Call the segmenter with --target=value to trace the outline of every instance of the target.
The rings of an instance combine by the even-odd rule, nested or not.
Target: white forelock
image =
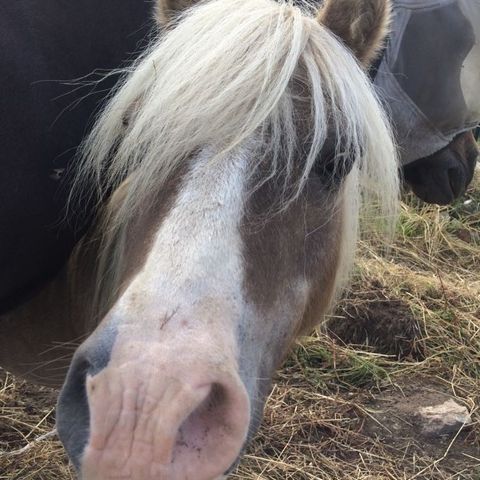
[[[313,167],[321,158],[320,152],[329,133],[335,132],[337,152],[350,157],[360,170],[358,181],[349,183],[351,218],[355,218],[359,189],[363,199],[374,200],[381,216],[393,220],[397,204],[398,186],[396,155],[388,123],[370,84],[357,62],[338,39],[309,14],[287,2],[268,0],[214,0],[189,10],[176,26],[164,34],[141,59],[103,112],[85,146],[84,159],[77,178],[77,189],[94,182],[99,188],[115,189],[125,177],[130,176],[125,200],[111,218],[109,233],[123,228],[145,203],[152,193],[158,191],[179,166],[207,146],[212,153],[211,164],[230,158],[229,154],[254,136],[261,139],[258,151],[267,152],[271,161],[270,174],[295,171],[301,161],[302,175],[291,177],[293,195],[285,199],[286,205],[300,193]],[[299,160],[305,138],[297,129],[295,105],[291,82],[304,85],[311,115],[309,127],[311,133],[310,150]],[[356,232],[351,229],[349,246],[355,241]]]

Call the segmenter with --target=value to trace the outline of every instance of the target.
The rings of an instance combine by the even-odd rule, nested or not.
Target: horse
[[[444,205],[449,204],[464,193],[473,176],[479,152],[472,130],[480,123],[480,103],[478,93],[480,81],[480,3],[476,0],[393,0],[394,13],[389,40],[379,60],[374,67],[372,74],[376,88],[390,114],[395,130],[405,180],[416,195],[426,202]]]
[[[76,243],[84,234],[86,225],[93,219],[93,208],[86,205],[69,218],[68,222],[63,221],[70,185],[68,172],[74,166],[76,149],[93,124],[94,116],[115,84],[117,76],[104,73],[123,67],[145,48],[150,30],[156,29],[150,0],[80,0],[60,3],[56,0],[18,0],[12,1],[0,1],[1,88],[0,107],[1,115],[0,142],[2,146],[0,157],[0,312],[6,311],[31,298],[62,268]]]
[[[365,71],[381,45],[389,25],[389,0],[328,0],[320,10],[269,0],[213,0],[209,2],[157,0],[157,19],[166,23],[158,40],[141,56],[104,109],[85,144],[69,205],[98,204],[98,215],[90,232],[80,241],[64,269],[36,297],[4,315],[0,327],[0,364],[24,377],[54,385],[60,384],[69,369],[57,403],[57,431],[80,477],[86,480],[116,478],[143,480],[219,479],[232,468],[258,427],[272,375],[296,337],[322,320],[340,291],[350,268],[358,234],[357,223],[362,202],[387,229],[394,219],[399,193],[398,167],[392,131]]]

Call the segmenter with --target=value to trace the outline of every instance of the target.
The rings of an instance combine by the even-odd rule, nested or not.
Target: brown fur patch
[[[318,13],[318,20],[338,36],[360,61],[364,67],[368,68],[378,55],[389,29],[391,14],[391,0],[327,0]]]
[[[172,21],[181,13],[186,9],[192,7],[199,0],[157,0],[155,8],[155,17],[157,21],[160,26],[166,26]]]
[[[267,318],[269,309],[274,305],[284,302],[294,301],[295,295],[294,291],[298,280],[304,280],[310,285],[309,292],[304,311],[299,311],[299,318],[292,318],[290,325],[282,325],[279,318],[277,325],[265,325],[265,331],[283,331],[284,342],[272,343],[271,347],[274,366],[282,361],[291,344],[299,334],[306,332],[322,321],[331,303],[339,261],[342,229],[342,217],[340,205],[334,206],[337,192],[328,192],[319,178],[313,177],[308,180],[306,188],[299,199],[291,204],[287,210],[270,216],[266,214],[272,207],[278,194],[278,178],[268,182],[252,194],[247,205],[241,229],[244,248],[245,272],[244,288],[246,295]]]

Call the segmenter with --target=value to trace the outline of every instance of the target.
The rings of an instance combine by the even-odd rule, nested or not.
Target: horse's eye
[[[327,185],[338,186],[348,174],[349,174],[353,167],[354,160],[349,153],[342,153],[342,151],[337,151],[335,142],[333,141],[327,140],[324,145],[314,168],[313,173],[322,179]]]

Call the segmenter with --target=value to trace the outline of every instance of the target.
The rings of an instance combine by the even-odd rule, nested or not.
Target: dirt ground
[[[313,480],[384,480],[480,480],[480,184],[478,180],[464,198],[449,208],[427,207],[410,198],[403,204],[395,242],[384,256],[374,241],[363,242],[352,285],[323,330],[303,339],[294,349],[275,379],[261,429],[232,478],[252,480]],[[74,479],[73,474],[54,431],[56,393],[51,390],[27,385],[0,370],[0,480],[39,480]],[[473,423],[449,434],[433,436],[423,434],[416,413],[420,407],[442,403],[451,398],[468,409]]]
[[[480,447],[471,428],[467,427],[446,435],[429,435],[423,432],[418,422],[417,413],[420,408],[433,405],[439,405],[453,397],[447,389],[439,384],[432,384],[429,379],[417,379],[402,386],[396,385],[382,392],[366,404],[366,408],[372,415],[366,419],[363,430],[367,436],[375,438],[383,444],[389,447],[394,455],[409,456],[428,456],[437,469],[441,470],[455,478],[477,478],[480,473]]]
[[[282,373],[276,383],[266,410],[264,425],[234,477],[254,479],[284,478],[299,479],[360,478],[383,479],[459,479],[478,480],[480,476],[480,446],[477,433],[470,426],[455,434],[434,437],[422,434],[416,422],[415,413],[419,407],[439,404],[453,396],[447,386],[427,378],[405,379],[401,382],[383,385],[376,391],[358,389],[354,392],[311,390],[305,395],[306,386],[304,382],[283,378]],[[48,480],[74,478],[60,444],[54,435],[49,436],[54,428],[55,391],[18,382],[3,373],[2,384],[10,386],[1,390],[0,457],[0,479],[17,480]],[[342,474],[335,466],[347,463],[351,468]],[[292,459],[284,450],[294,445],[296,457]],[[304,401],[298,401],[299,390]]]

